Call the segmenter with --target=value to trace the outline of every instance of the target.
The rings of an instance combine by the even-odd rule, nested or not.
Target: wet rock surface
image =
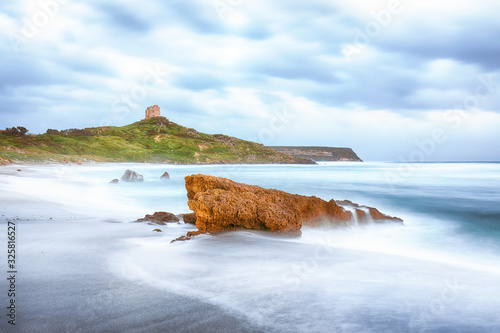
[[[127,169],[121,178],[122,181],[133,182],[143,182],[144,180],[144,176],[132,170]]]
[[[148,214],[143,218],[137,219],[136,222],[147,222],[160,225],[164,225],[167,223],[177,223],[181,220],[175,215],[171,213],[167,212],[156,212],[152,215]]]
[[[402,222],[402,220],[385,215],[373,208],[366,207],[367,211],[360,208],[356,210],[346,209],[332,200],[326,201],[316,197],[293,194],[273,189],[267,189],[257,186],[238,183],[225,178],[197,174],[185,177],[188,200],[188,206],[196,213],[196,225],[200,232],[215,232],[242,229],[252,229],[279,232],[299,231],[304,224],[312,226],[327,221],[334,224],[346,225],[353,221],[353,214],[366,213],[374,222],[389,221]]]

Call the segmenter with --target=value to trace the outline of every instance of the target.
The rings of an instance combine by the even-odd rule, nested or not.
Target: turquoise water
[[[0,184],[20,205],[9,204],[2,214],[24,220],[25,247],[26,275],[36,283],[38,273],[47,278],[62,273],[37,270],[38,237],[55,223],[59,223],[50,236],[55,258],[72,246],[68,239],[84,237],[98,252],[103,274],[123,283],[157,289],[157,297],[171,293],[211,305],[250,325],[255,332],[500,332],[500,320],[497,313],[500,303],[500,163],[428,163],[408,165],[395,163],[323,163],[318,165],[238,165],[180,166],[140,164],[107,164],[80,166],[21,166],[23,172],[14,172],[17,166],[0,169]],[[213,235],[201,235],[188,242],[169,244],[171,240],[194,228],[190,225],[176,224],[162,227],[164,233],[151,235],[151,226],[129,223],[146,214],[162,210],[180,214],[188,211],[183,177],[196,173],[227,177],[236,181],[325,199],[348,200],[377,208],[384,213],[403,218],[404,226],[389,224],[347,228],[304,228],[301,237],[288,238],[252,231],[242,231]],[[120,177],[128,167],[144,175],[145,183],[108,184],[111,179]],[[92,243],[100,225],[115,230]],[[65,273],[81,277],[80,283],[85,284],[86,274],[75,267]],[[164,182],[158,178],[166,170],[172,179]],[[41,283],[39,290],[50,293],[52,288]],[[96,317],[93,322],[102,325],[109,319]],[[187,314],[185,319],[195,320],[200,316]],[[67,300],[69,309],[80,306]],[[34,218],[45,222],[41,230]],[[223,326],[217,330],[230,332],[232,328]],[[70,330],[86,332],[78,325]],[[23,200],[38,203],[22,206]],[[64,246],[57,243],[62,236],[65,240]],[[84,292],[74,299],[86,299]],[[117,310],[128,305],[116,304]],[[69,311],[68,316],[76,316],[75,311]]]

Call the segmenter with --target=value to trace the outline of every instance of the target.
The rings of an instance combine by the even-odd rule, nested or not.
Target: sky
[[[48,128],[59,129],[126,125],[142,119],[147,106],[159,104],[163,116],[181,125],[211,134],[220,133],[269,145],[308,145],[352,148],[365,161],[500,161],[500,19],[500,0],[453,1],[401,0],[307,0],[169,0],[118,1],[20,0],[15,2],[3,1],[0,5],[0,26],[3,36],[0,40],[0,127],[25,126],[33,134],[44,133]]]

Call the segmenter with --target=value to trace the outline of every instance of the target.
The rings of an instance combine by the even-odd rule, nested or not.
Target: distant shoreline
[[[281,153],[287,154],[297,158],[304,158],[309,159],[316,162],[335,161],[343,161],[364,162],[351,148],[339,147],[315,146],[267,146],[270,148]]]

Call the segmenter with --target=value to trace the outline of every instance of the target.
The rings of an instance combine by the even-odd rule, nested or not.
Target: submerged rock
[[[204,232],[198,231],[189,231],[185,236],[181,236],[171,241],[170,243],[173,243],[177,241],[184,241],[192,239],[195,236],[202,234]]]
[[[185,223],[196,224],[196,214],[194,213],[189,213],[187,214],[182,214],[182,218]]]
[[[175,223],[179,222],[179,218],[175,215],[171,213],[167,212],[156,212],[152,215],[147,214],[144,218],[137,219],[136,222],[148,222],[161,225],[165,225],[167,223]]]
[[[144,180],[144,179],[143,175],[139,174],[136,172],[132,170],[127,169],[121,178],[122,181],[133,182],[143,182]]]
[[[118,179],[114,179],[109,182],[110,183],[117,183],[120,181]]]
[[[165,180],[171,179],[170,178],[170,177],[168,173],[169,172],[164,172],[162,176],[161,175],[160,179]]]
[[[367,224],[371,222],[390,220],[396,222],[403,222],[403,220],[397,217],[393,217],[383,214],[379,210],[375,208],[357,204],[352,202],[348,200],[343,200],[341,201],[335,201],[340,205],[347,210],[351,211],[353,215],[353,220],[358,223],[363,224]]]
[[[185,177],[188,200],[188,206],[196,213],[196,226],[202,232],[213,232],[240,229],[251,229],[282,232],[298,231],[304,225],[314,225],[326,221],[340,225],[350,224],[353,220],[353,214],[336,203],[332,198],[329,202],[313,196],[311,197],[287,193],[283,191],[239,183],[223,178],[198,174]],[[378,210],[367,207],[373,221],[394,221],[401,222],[401,220],[382,214]]]

